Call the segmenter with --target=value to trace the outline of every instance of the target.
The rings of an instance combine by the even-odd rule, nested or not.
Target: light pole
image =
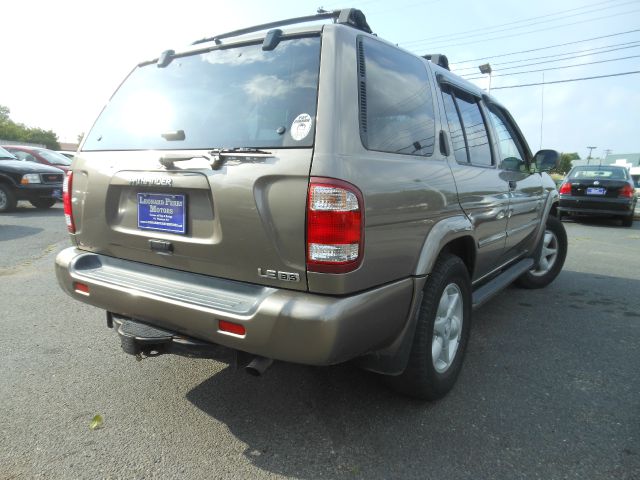
[[[589,149],[589,153],[587,159],[588,165],[590,164],[591,154],[593,150],[597,148],[597,146],[588,146],[585,148]]]
[[[480,64],[479,69],[482,74],[488,74],[489,76],[489,81],[487,93],[489,94],[490,93],[491,83],[491,79],[492,69],[490,64],[486,62],[486,64],[481,65]]]

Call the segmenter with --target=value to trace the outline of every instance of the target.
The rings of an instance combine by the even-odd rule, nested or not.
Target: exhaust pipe
[[[249,374],[257,377],[263,375],[268,368],[273,364],[273,359],[260,356],[256,356],[245,368],[245,371]]]

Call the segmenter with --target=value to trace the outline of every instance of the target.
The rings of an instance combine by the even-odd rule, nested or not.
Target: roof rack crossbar
[[[354,9],[342,9],[344,10],[324,11],[320,11],[314,15],[292,18],[254,26],[229,32],[197,40],[191,44],[194,45],[214,41],[217,45],[221,39],[238,36],[263,30],[266,30],[282,26],[315,21],[332,19],[336,23],[345,24],[364,31],[368,33],[372,33],[364,15],[360,10]]]

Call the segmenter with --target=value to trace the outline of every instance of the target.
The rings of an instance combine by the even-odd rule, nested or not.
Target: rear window
[[[610,168],[598,166],[598,167],[576,169],[568,175],[570,179],[600,179],[623,180],[629,179],[627,170],[623,168]]]
[[[50,163],[54,165],[58,165],[69,166],[71,165],[71,159],[59,153],[53,151],[45,150],[38,150],[38,154],[44,158]]]
[[[320,54],[320,36],[283,40],[273,51],[263,51],[261,43],[217,50],[176,58],[164,68],[159,68],[155,63],[136,68],[114,95],[87,136],[82,150],[198,149],[249,147],[311,147],[314,137]]]

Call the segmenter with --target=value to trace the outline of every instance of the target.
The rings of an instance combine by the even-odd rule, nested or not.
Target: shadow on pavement
[[[223,422],[234,436],[247,445],[243,455],[255,466],[266,472],[305,479],[330,478],[514,478],[533,473],[551,478],[559,471],[572,475],[595,478],[604,471],[617,475],[632,470],[640,452],[633,445],[640,437],[637,421],[637,392],[639,388],[637,345],[640,340],[640,299],[627,293],[640,290],[640,281],[564,270],[550,287],[540,290],[508,289],[475,313],[466,362],[456,386],[441,402],[423,403],[399,396],[383,386],[377,377],[348,364],[323,368],[277,363],[260,379],[228,367],[187,392],[186,399],[217,422]],[[590,458],[594,462],[576,463],[579,458]]]
[[[633,231],[634,230],[640,230],[640,219],[636,218],[631,227],[626,227],[622,225],[622,220],[620,219],[609,217],[573,216],[566,216],[562,218],[562,222],[579,224],[588,226],[608,228],[615,228]]]
[[[35,235],[43,231],[43,228],[30,227],[26,226],[10,225],[0,225],[0,241],[14,240]]]

